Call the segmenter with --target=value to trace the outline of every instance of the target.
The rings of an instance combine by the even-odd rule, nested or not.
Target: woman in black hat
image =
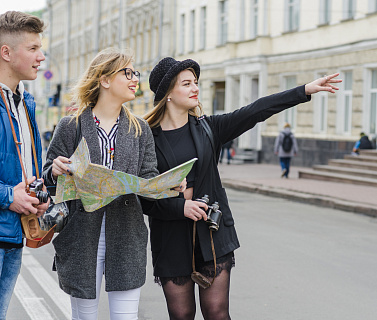
[[[308,84],[260,99],[249,105],[230,113],[221,115],[204,116],[198,99],[199,93],[198,81],[200,74],[200,68],[197,62],[191,60],[177,61],[169,56],[161,60],[151,72],[149,81],[151,90],[155,93],[154,108],[145,117],[151,127],[155,140],[158,168],[161,173],[194,157],[199,158],[187,178],[187,189],[179,197],[160,200],[153,202],[142,199],[144,213],[150,216],[151,244],[152,256],[155,276],[162,285],[167,304],[170,319],[194,319],[196,310],[195,301],[194,281],[201,283],[199,290],[201,311],[205,319],[230,319],[229,304],[230,271],[234,263],[234,251],[239,245],[232,216],[225,191],[222,187],[217,165],[222,144],[234,139],[260,122],[281,111],[310,100],[310,95],[320,91],[328,91],[333,93],[338,89],[331,84],[342,81],[334,79],[338,74],[320,78]],[[208,195],[209,201],[208,205],[218,202],[222,216],[218,223],[218,230],[213,232],[209,228],[207,213],[208,207],[203,201],[199,201],[204,195]],[[210,281],[204,285],[205,280],[197,280],[197,274],[191,277],[193,271],[199,272]]]

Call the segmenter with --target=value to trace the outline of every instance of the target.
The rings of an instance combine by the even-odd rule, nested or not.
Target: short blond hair
[[[44,32],[45,26],[44,21],[37,17],[29,14],[17,11],[8,11],[1,15],[0,16],[0,46],[7,45],[8,39],[14,39],[15,36],[19,35],[24,32],[28,33],[32,33],[39,34]]]

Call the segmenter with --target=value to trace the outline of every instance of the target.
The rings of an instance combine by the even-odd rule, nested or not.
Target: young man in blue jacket
[[[23,243],[21,223],[20,218],[22,214],[31,214],[42,215],[48,207],[48,203],[40,204],[37,198],[29,196],[24,189],[26,185],[12,133],[10,122],[5,103],[10,110],[12,122],[17,136],[17,141],[21,143],[19,147],[27,178],[29,183],[35,180],[36,166],[41,170],[41,142],[35,117],[35,105],[34,98],[24,90],[24,86],[21,80],[34,80],[37,76],[38,67],[45,58],[41,50],[41,34],[44,28],[44,23],[38,17],[15,11],[8,11],[0,16],[0,91],[3,91],[0,95],[0,319],[5,319],[8,307],[20,269]],[[33,135],[37,157],[37,163],[34,163],[32,152],[31,134]],[[29,114],[31,126],[30,131],[27,118]]]

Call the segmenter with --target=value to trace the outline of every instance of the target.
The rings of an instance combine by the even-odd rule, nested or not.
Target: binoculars
[[[201,198],[199,198],[194,201],[197,201],[202,202],[207,204],[208,206],[208,211],[206,211],[207,215],[207,219],[206,223],[208,224],[210,230],[217,231],[219,228],[220,221],[222,214],[223,213],[219,210],[219,206],[218,202],[214,202],[212,205],[208,205],[209,201],[209,199],[208,195],[205,195]]]

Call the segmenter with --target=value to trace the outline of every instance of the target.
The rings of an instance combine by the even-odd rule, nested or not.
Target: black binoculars
[[[206,223],[209,225],[209,229],[215,231],[219,229],[220,220],[223,213],[219,210],[219,206],[218,202],[214,202],[212,205],[208,205],[209,201],[209,199],[208,195],[204,195],[203,197],[195,200],[196,201],[202,202],[207,204],[208,208],[207,215],[207,219]]]

